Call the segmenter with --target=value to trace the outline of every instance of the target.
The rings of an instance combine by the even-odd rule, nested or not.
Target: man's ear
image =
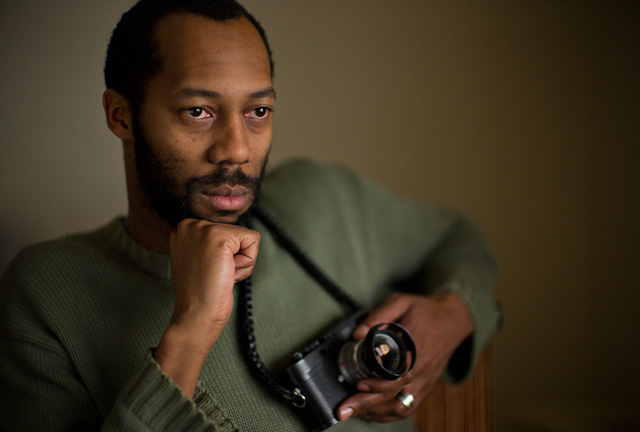
[[[103,94],[103,105],[106,117],[108,127],[114,134],[123,140],[129,140],[133,138],[132,123],[132,111],[128,100],[120,93],[112,89],[107,89]]]

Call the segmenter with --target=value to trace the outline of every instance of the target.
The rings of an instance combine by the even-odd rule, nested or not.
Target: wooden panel
[[[481,356],[471,377],[461,384],[453,384],[441,381],[436,388],[422,403],[413,416],[416,427],[419,432],[463,432],[467,431],[480,432],[489,432],[493,430],[493,376],[492,372],[491,349],[487,348]]]

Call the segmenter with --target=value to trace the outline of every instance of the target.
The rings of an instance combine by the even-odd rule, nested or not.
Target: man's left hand
[[[357,340],[364,339],[369,329],[377,324],[391,322],[399,323],[407,329],[415,341],[417,353],[414,369],[404,377],[396,381],[390,381],[374,377],[365,378],[357,384],[359,392],[343,402],[338,409],[340,421],[356,415],[377,422],[390,422],[408,417],[420,403],[434,388],[455,349],[473,332],[474,327],[472,319],[465,303],[457,294],[449,292],[442,292],[429,296],[394,293],[377,309],[368,316],[355,330],[353,336]],[[410,393],[415,399],[414,405],[407,409],[396,397],[400,391]]]

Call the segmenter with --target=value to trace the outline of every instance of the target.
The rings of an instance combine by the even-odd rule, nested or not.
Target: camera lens
[[[339,355],[339,366],[344,379],[353,384],[369,376],[374,376],[389,380],[396,380],[404,376],[412,369],[416,354],[415,345],[408,331],[398,324],[392,323],[378,325],[372,328],[364,339],[360,341],[350,341],[344,344]]]
[[[381,367],[387,370],[401,372],[404,366],[401,362],[404,356],[393,336],[387,334],[383,331],[376,334],[373,339],[373,357]]]

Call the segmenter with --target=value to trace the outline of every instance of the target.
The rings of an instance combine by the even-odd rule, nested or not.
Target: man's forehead
[[[185,86],[220,91],[219,83],[232,82],[241,85],[250,92],[264,89],[271,86],[271,71],[267,49],[257,30],[246,17],[220,22],[208,18],[190,14],[174,14],[166,17],[159,23],[155,33],[156,53],[161,66],[159,73],[154,79],[164,81],[163,86],[173,88],[174,92]]]
[[[269,64],[268,54],[265,44],[254,25],[246,18],[242,17],[221,22],[203,16],[186,13],[176,13],[167,16],[160,20],[154,33],[154,38],[156,54],[164,67],[170,64],[196,66],[200,63],[209,64],[232,62],[246,62],[253,59],[248,66],[254,67],[265,60]]]

